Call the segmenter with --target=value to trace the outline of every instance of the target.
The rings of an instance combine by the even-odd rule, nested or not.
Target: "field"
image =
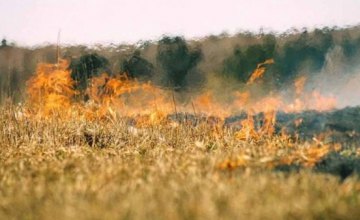
[[[220,90],[206,90],[192,95],[191,102],[180,96],[181,92],[157,86],[149,82],[138,81],[121,74],[114,75],[102,74],[85,79],[85,88],[80,89],[71,75],[68,61],[59,59],[56,64],[39,63],[35,73],[26,84],[26,98],[17,104],[9,100],[0,106],[0,219],[328,219],[358,219],[360,215],[360,154],[358,137],[360,133],[359,121],[360,107],[355,107],[335,110],[338,102],[333,96],[326,96],[317,91],[304,89],[307,82],[306,76],[298,77],[286,92],[261,95],[257,94],[267,67],[275,62],[271,59],[259,64],[247,82],[239,89],[226,93],[226,99],[216,96]]]
[[[200,123],[195,126],[184,123],[164,123],[138,127],[130,125],[126,118],[114,120],[90,121],[74,118],[70,120],[61,120],[57,117],[52,117],[45,120],[25,120],[17,114],[20,107],[9,105],[1,108],[0,119],[0,219],[178,219],[353,219],[357,219],[360,214],[360,181],[356,175],[352,175],[343,180],[339,176],[315,171],[316,163],[332,152],[341,155],[359,155],[356,149],[344,149],[320,143],[297,143],[278,136],[265,136],[258,139],[240,140],[233,130],[206,123]],[[300,166],[300,169],[279,169],[284,164]]]
[[[0,220],[124,219],[128,220],[147,219],[163,220],[228,219],[260,220],[273,219],[360,219],[360,12],[360,0],[346,1],[250,1],[234,0],[216,1],[114,0],[52,1],[46,0],[8,1],[0,0],[1,13],[0,40]]]

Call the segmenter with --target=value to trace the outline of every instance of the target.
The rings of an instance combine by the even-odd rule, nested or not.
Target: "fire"
[[[74,82],[71,77],[70,73],[71,72],[67,70],[68,66],[68,62],[64,60],[60,60],[59,64],[38,64],[36,72],[37,74],[28,81],[27,94],[28,92],[28,102],[39,114],[47,116],[57,111],[71,108],[72,102],[72,97],[78,92],[74,90]]]
[[[336,107],[336,98],[324,96],[317,91],[308,92],[304,91],[307,79],[303,75],[294,81],[295,98],[289,102],[282,94],[270,94],[264,98],[254,98],[253,91],[247,87],[262,77],[266,70],[266,65],[273,64],[275,60],[271,59],[259,64],[247,83],[241,91],[235,91],[230,94],[230,101],[224,101],[214,95],[216,91],[208,90],[194,97],[191,101],[184,104],[177,102],[173,92],[156,86],[149,82],[145,83],[129,78],[124,74],[119,74],[112,76],[105,73],[90,79],[85,95],[90,99],[86,102],[77,100],[73,97],[81,92],[75,90],[75,84],[68,69],[68,61],[60,60],[59,64],[39,64],[35,75],[27,82],[28,102],[31,109],[39,115],[48,116],[53,114],[67,116],[75,113],[82,117],[94,120],[105,118],[115,119],[124,116],[134,118],[138,126],[167,123],[167,116],[174,113],[183,112],[216,116],[223,119],[237,113],[246,112],[249,117],[241,122],[242,130],[237,133],[238,138],[243,140],[256,139],[263,135],[273,135],[277,111],[296,112],[311,109],[325,111]],[[264,119],[261,126],[255,126],[253,117],[260,113],[264,113]]]
[[[313,103],[314,101],[314,109],[315,109],[319,111],[325,111],[330,110],[335,108],[337,104],[337,99],[333,96],[324,96],[319,93],[321,92],[315,91],[311,93]]]
[[[224,118],[230,115],[230,113],[224,104],[218,103],[215,98],[213,94],[213,93],[208,91],[203,94],[200,95],[193,100],[192,104],[193,104],[196,111],[204,114],[218,116],[216,117]],[[185,111],[190,108],[188,107],[187,109],[186,105],[184,109]]]
[[[236,91],[234,94],[235,99],[233,103],[233,107],[240,109],[242,109],[247,108],[250,102],[250,99],[251,95],[249,91],[242,92]]]
[[[257,80],[259,78],[263,77],[264,73],[265,73],[266,69],[265,65],[272,64],[274,63],[274,61],[273,59],[269,59],[264,62],[259,64],[258,64],[256,69],[255,70],[251,75],[247,83],[247,84],[251,84],[255,82],[255,80]]]
[[[148,118],[149,122],[157,123],[164,118],[165,113],[170,113],[172,109],[169,99],[169,93],[154,86],[150,83],[140,83],[137,81],[128,79],[125,74],[111,77],[104,73],[98,77],[95,77],[90,80],[90,84],[87,90],[90,100],[94,101],[98,108],[98,115],[104,116],[112,111],[112,115],[116,115],[119,114],[123,116],[129,116],[133,117],[137,115],[148,115],[145,117],[135,117],[139,120],[139,124],[144,124],[144,118]]]
[[[300,96],[302,93],[304,89],[305,84],[307,79],[305,76],[303,76],[299,77],[298,79],[296,79],[294,84],[295,88],[295,92],[296,96]]]
[[[286,165],[295,164],[307,167],[312,167],[332,150],[330,146],[318,141],[314,144],[310,144],[300,148],[293,148],[294,144],[284,129],[280,128],[281,133],[276,135],[276,127],[277,112],[281,111],[288,112],[297,112],[312,109],[320,111],[327,111],[336,107],[337,101],[334,97],[322,95],[319,91],[305,91],[307,78],[303,76],[299,77],[290,88],[295,92],[281,93],[270,93],[265,96],[259,96],[252,85],[258,79],[262,77],[266,70],[265,65],[275,63],[272,59],[258,65],[246,85],[238,90],[228,94],[228,100],[221,100],[223,96],[217,95],[216,91],[208,90],[194,97],[184,104],[176,99],[174,92],[156,86],[149,82],[145,83],[127,77],[121,74],[111,76],[105,73],[89,79],[86,91],[80,92],[75,89],[76,84],[71,77],[71,73],[68,69],[68,61],[62,60],[57,64],[39,64],[36,70],[36,74],[28,81],[27,86],[29,116],[49,117],[54,116],[58,117],[62,120],[68,119],[72,120],[74,116],[82,119],[98,121],[107,120],[114,122],[118,118],[125,117],[131,120],[130,129],[134,129],[158,126],[168,126],[165,128],[176,128],[180,123],[168,116],[184,112],[196,115],[214,116],[215,120],[207,120],[212,126],[209,134],[215,139],[224,137],[224,124],[226,118],[235,114],[246,113],[244,119],[235,122],[238,128],[233,134],[235,140],[250,143],[266,143],[266,149],[258,149],[268,153],[256,159],[245,151],[239,156],[234,159],[227,159],[218,165],[219,169],[232,171],[237,168],[245,168],[255,166],[263,166],[269,168],[279,165]],[[297,118],[293,122],[296,128],[303,123],[301,118]],[[87,95],[88,101],[78,99],[77,94]],[[295,94],[289,100],[289,94]]]
[[[235,133],[235,137],[240,140],[246,141],[251,139],[254,140],[258,140],[260,137],[259,131],[258,133],[255,128],[254,121],[253,117],[250,115],[248,115],[248,118],[240,122],[241,126],[241,130]]]
[[[233,171],[237,169],[256,167],[274,168],[275,166],[290,165],[298,165],[309,168],[313,167],[323,158],[331,151],[337,151],[339,147],[337,144],[333,145],[319,145],[313,144],[311,145],[306,145],[299,148],[286,148],[286,150],[280,146],[269,146],[269,148],[265,150],[266,154],[256,156],[246,153],[246,150],[244,153],[240,153],[238,157],[225,159],[225,160],[217,164],[217,168],[221,170]]]
[[[265,112],[265,118],[264,123],[260,131],[260,133],[264,134],[265,135],[273,135],[275,131],[274,124],[275,126],[276,119],[276,115],[275,111],[267,111],[269,112]]]
[[[295,80],[294,85],[295,93],[295,97],[294,102],[283,107],[284,111],[289,112],[299,112],[305,110],[309,110],[311,109],[321,111],[326,111],[334,109],[337,105],[337,101],[335,97],[331,96],[326,96],[322,95],[319,91],[315,90],[311,92],[305,92],[304,89],[307,79],[305,76],[301,76]]]

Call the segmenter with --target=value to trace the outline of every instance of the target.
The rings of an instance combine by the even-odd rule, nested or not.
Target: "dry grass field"
[[[240,140],[233,130],[205,123],[201,123],[195,126],[179,123],[168,123],[138,127],[129,125],[127,119],[88,121],[75,118],[66,121],[53,117],[43,120],[30,120],[19,117],[17,106],[2,107],[0,114],[0,219],[357,219],[360,215],[360,182],[357,176],[353,175],[342,181],[337,175],[314,172],[313,165],[333,150],[342,154],[357,155],[356,149],[342,150],[335,146],[325,145],[321,143],[298,143],[276,136],[265,136],[258,139]],[[293,164],[301,166],[299,170],[287,172],[280,171],[275,168],[284,164]]]
[[[175,99],[158,98],[150,95],[163,93],[149,84],[143,85],[123,79],[110,78],[104,75],[91,81],[92,88],[87,91],[91,101],[84,103],[75,101],[78,94],[74,89],[66,63],[62,66],[43,64],[38,67],[37,73],[28,83],[28,100],[20,105],[5,103],[0,109],[0,219],[360,219],[360,181],[358,175],[360,171],[360,152],[356,144],[329,142],[319,136],[307,141],[286,134],[274,132],[275,115],[267,103],[280,106],[279,100],[272,98],[262,101],[258,106],[265,107],[265,119],[261,128],[256,128],[254,119],[250,117],[239,122],[241,129],[225,126],[222,118],[193,117],[188,120],[175,120],[166,116],[170,114],[177,116],[181,109],[176,107]],[[194,101],[193,112],[211,110],[219,114],[224,114],[221,104],[211,103],[212,99],[208,93]],[[248,93],[238,94],[239,99],[234,105],[247,105]],[[262,67],[255,71],[259,76],[266,70]],[[160,106],[168,111],[162,112],[155,108]],[[325,105],[333,102],[321,98]],[[305,106],[297,99],[298,106]],[[295,124],[302,123],[298,119]]]

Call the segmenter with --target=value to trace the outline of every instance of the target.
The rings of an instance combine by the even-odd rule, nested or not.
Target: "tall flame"
[[[67,70],[68,66],[68,62],[65,60],[60,60],[58,64],[46,64],[42,63],[38,65],[36,71],[36,75],[34,76],[28,81],[27,86],[28,100],[31,105],[36,109],[39,114],[48,115],[60,110],[69,109],[72,103],[71,101],[73,96],[78,92],[74,90],[74,82],[71,77],[69,69]]]

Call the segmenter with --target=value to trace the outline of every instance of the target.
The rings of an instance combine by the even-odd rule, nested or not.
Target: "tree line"
[[[207,75],[211,72],[222,78],[241,83],[245,83],[258,64],[268,59],[274,59],[275,63],[269,66],[262,82],[279,88],[291,82],[300,74],[304,72],[311,74],[321,71],[325,64],[327,55],[330,51],[336,47],[340,48],[344,59],[344,65],[352,66],[358,63],[360,56],[360,27],[354,27],[346,29],[336,29],[326,28],[309,31],[305,29],[294,33],[285,34],[261,33],[257,34],[249,33],[242,33],[232,36],[224,35],[212,36],[196,41],[187,40],[180,36],[165,36],[154,42],[143,42],[139,45],[127,45],[119,51],[112,51],[106,48],[99,50],[92,50],[84,46],[74,46],[63,49],[63,56],[71,60],[70,68],[72,72],[72,76],[80,89],[85,89],[89,78],[97,76],[103,72],[110,74],[121,73],[126,73],[129,78],[135,78],[140,81],[151,81],[156,85],[179,91],[195,87],[201,87],[206,81]],[[38,61],[55,61],[54,45],[38,49],[24,48],[17,48],[13,45],[8,45],[5,39],[1,41],[0,52],[0,87],[4,87],[6,81],[25,78],[21,72],[33,72]],[[14,56],[15,52],[24,51],[17,59],[24,59],[16,65],[7,63],[14,62],[10,57]],[[17,83],[12,81],[11,85],[14,89]],[[40,56],[38,51],[43,51]]]
[[[252,36],[259,39],[257,43],[243,46],[236,45],[230,55],[224,58],[221,66],[217,68],[218,74],[225,78],[229,78],[243,83],[247,82],[251,74],[258,64],[270,59],[274,59],[275,63],[269,67],[268,73],[264,79],[267,83],[271,83],[280,86],[294,80],[299,74],[301,69],[305,69],[309,73],[315,73],[320,71],[323,67],[325,63],[327,53],[336,46],[341,48],[344,55],[349,62],[357,55],[359,55],[360,47],[360,36],[352,38],[345,33],[339,41],[334,34],[334,30],[325,28],[323,29],[317,29],[310,33],[306,30],[291,38],[284,42],[280,42],[280,37],[273,34],[264,34],[257,36]],[[130,78],[136,78],[141,81],[148,80],[152,80],[156,74],[161,75],[159,85],[179,90],[186,88],[189,83],[186,78],[190,75],[204,74],[199,66],[200,62],[207,62],[204,58],[201,46],[194,47],[190,47],[188,42],[182,37],[177,36],[173,37],[166,36],[157,42],[157,50],[154,64],[142,56],[142,49],[137,49],[120,63],[120,67],[121,71],[127,73]],[[85,79],[103,72],[109,72],[109,62],[106,58],[95,53],[86,54],[72,61],[71,68],[75,79],[83,84],[86,80]]]

